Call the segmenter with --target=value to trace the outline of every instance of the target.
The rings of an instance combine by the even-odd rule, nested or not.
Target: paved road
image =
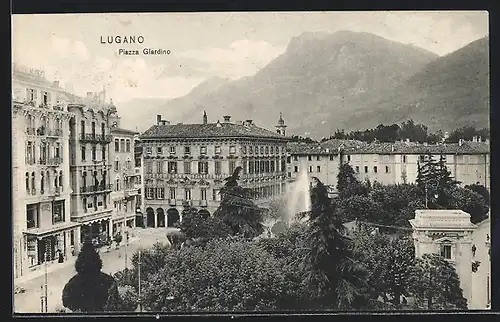
[[[471,308],[476,309],[485,309],[488,301],[488,288],[491,287],[491,280],[488,287],[488,280],[486,276],[491,275],[491,264],[488,252],[488,249],[485,244],[488,234],[491,238],[490,225],[489,219],[488,221],[481,223],[473,235],[473,242],[476,246],[476,253],[473,259],[481,262],[477,272],[472,274],[472,293]]]
[[[14,311],[17,313],[37,313],[41,312],[41,302],[40,297],[42,294],[41,286],[45,284],[45,276],[43,275],[21,284],[20,284],[27,292],[14,295]],[[56,307],[62,307],[62,291],[65,285],[71,277],[75,275],[74,265],[69,265],[53,271],[47,274],[48,286],[48,312],[55,312]],[[166,230],[169,228],[154,228],[140,229],[136,229],[136,236],[140,238],[127,246],[128,262],[130,267],[132,254],[141,247],[149,247],[158,242],[166,242]],[[103,251],[100,255],[103,262],[103,267],[102,272],[112,274],[120,270],[125,268],[124,248],[123,246],[118,250],[113,250],[108,253]]]

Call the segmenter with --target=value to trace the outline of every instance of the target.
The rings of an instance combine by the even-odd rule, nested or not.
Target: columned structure
[[[420,257],[424,254],[436,253],[441,255],[455,267],[460,280],[460,285],[463,291],[463,295],[467,300],[470,309],[472,305],[473,294],[472,289],[472,270],[473,256],[472,252],[473,238],[473,234],[477,226],[470,222],[470,215],[460,210],[427,210],[416,210],[415,218],[409,221],[413,228],[413,235],[416,257]]]

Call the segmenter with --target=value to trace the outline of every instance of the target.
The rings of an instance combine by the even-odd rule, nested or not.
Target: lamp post
[[[40,296],[41,300],[41,312],[44,313],[48,313],[48,302],[47,304],[48,298],[48,281],[47,260],[47,253],[45,250],[44,255],[44,285],[41,286],[41,293],[42,295]]]
[[[142,307],[141,288],[141,249],[139,249],[138,254],[138,286],[139,304],[139,312],[142,312]]]

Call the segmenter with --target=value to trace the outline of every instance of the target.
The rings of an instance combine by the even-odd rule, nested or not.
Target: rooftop
[[[200,138],[223,137],[245,137],[266,138],[270,138],[286,140],[287,138],[279,134],[259,127],[253,124],[245,125],[225,122],[223,123],[191,124],[161,125],[154,125],[151,127],[140,136],[141,139],[156,138]]]
[[[111,129],[111,133],[117,133],[124,134],[135,135],[140,133],[138,132],[126,129],[116,127],[112,127]]]
[[[343,153],[348,154],[490,154],[490,142],[475,142],[465,141],[460,144],[456,143],[436,144],[424,144],[412,142],[384,142],[370,143],[352,140],[340,140],[336,139],[318,143],[290,143],[288,149],[291,154],[327,154],[338,153],[340,147],[342,147]]]

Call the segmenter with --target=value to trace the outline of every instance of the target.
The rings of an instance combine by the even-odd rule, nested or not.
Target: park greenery
[[[460,187],[439,162],[428,157],[420,164],[417,184],[403,184],[385,185],[375,182],[360,182],[349,164],[340,165],[338,177],[338,198],[329,198],[326,186],[316,178],[310,191],[311,209],[306,218],[285,225],[270,238],[259,238],[264,232],[264,222],[267,217],[279,221],[283,216],[283,201],[277,202],[267,212],[255,205],[250,192],[239,185],[239,169],[227,180],[221,192],[222,201],[214,216],[206,218],[193,208],[186,206],[180,230],[184,237],[182,247],[173,247],[167,243],[160,243],[133,255],[131,268],[117,273],[112,278],[104,277],[106,283],[90,282],[80,268],[89,266],[94,275],[101,276],[98,254],[85,245],[79,256],[77,275],[70,280],[63,293],[63,305],[71,310],[90,311],[133,311],[139,306],[145,311],[181,312],[264,311],[299,311],[402,310],[465,309],[467,305],[454,266],[438,255],[425,255],[421,258],[415,258],[414,245],[407,228],[417,209],[450,207],[470,212],[473,223],[484,219],[488,210],[488,203],[478,187]],[[376,234],[369,225],[361,225],[349,231],[345,224],[352,220],[396,227]],[[92,292],[96,294],[95,301],[80,300]]]

